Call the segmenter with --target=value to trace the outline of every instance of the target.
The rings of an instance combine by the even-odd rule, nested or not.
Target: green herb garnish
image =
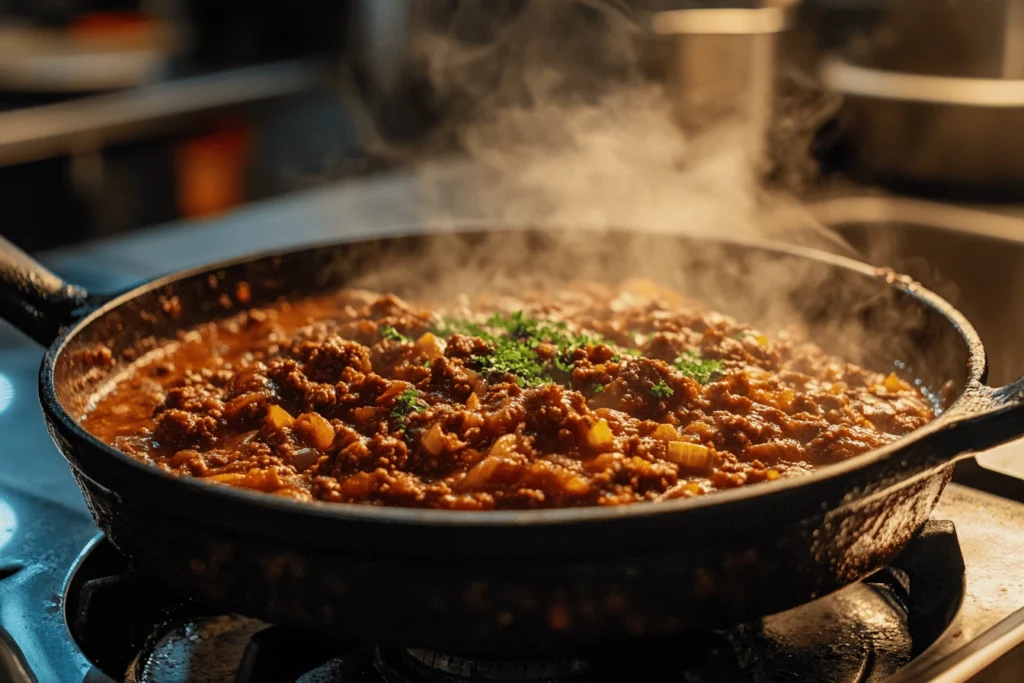
[[[383,338],[403,343],[412,343],[412,340],[398,331],[392,325],[388,325],[381,328],[381,335]]]
[[[552,381],[542,365],[532,347],[521,341],[511,338],[497,338],[492,354],[475,356],[472,358],[479,369],[494,374],[510,374],[514,376],[520,386],[538,386]]]
[[[696,350],[691,350],[682,354],[675,360],[674,365],[681,373],[693,379],[703,385],[718,379],[724,371],[724,364],[719,360],[703,359]]]
[[[469,321],[452,318],[440,318],[433,326],[432,330],[436,335],[446,338],[456,334],[467,336],[483,338],[486,341],[493,341],[493,336],[483,326]]]
[[[392,417],[403,417],[411,413],[427,410],[430,406],[421,398],[421,394],[416,388],[409,388],[396,397],[394,405],[391,410]]]
[[[592,392],[596,394],[596,393],[600,393],[604,391],[605,387],[605,385],[601,384],[597,384],[592,388]]]
[[[674,390],[666,384],[663,379],[651,388],[651,394],[655,397],[661,399],[667,399],[674,395]]]
[[[571,331],[567,323],[561,321],[551,322],[528,317],[521,310],[509,314],[495,313],[482,325],[463,320],[443,318],[434,326],[434,333],[444,336],[463,334],[480,338],[492,348],[491,353],[473,356],[472,360],[477,369],[494,374],[512,374],[520,386],[533,386],[553,382],[551,372],[570,374],[575,368],[575,351],[595,344],[606,343],[601,336]],[[535,350],[542,345],[552,345],[556,348],[553,359],[541,358]]]

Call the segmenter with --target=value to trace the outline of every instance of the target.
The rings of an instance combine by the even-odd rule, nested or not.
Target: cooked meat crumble
[[[519,300],[483,299],[443,314],[420,309],[394,296],[354,290],[257,309],[191,330],[145,362],[139,362],[82,420],[87,430],[136,459],[173,474],[308,500],[469,510],[545,508],[621,504],[684,497],[800,474],[877,448],[927,423],[933,416],[933,406],[920,391],[897,375],[871,372],[784,337],[772,338],[723,316],[707,312],[653,286],[634,283],[619,290],[589,285],[556,294],[523,295]]]

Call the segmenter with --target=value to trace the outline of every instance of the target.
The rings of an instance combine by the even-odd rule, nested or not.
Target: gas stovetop
[[[0,490],[0,680],[185,683],[321,682],[374,683],[544,682],[603,683],[627,680],[708,682],[731,681],[921,681],[949,675],[959,681],[984,668],[988,680],[1019,680],[1019,669],[1006,654],[1024,639],[1024,588],[1017,559],[1024,553],[1024,506],[955,484],[948,489],[934,516],[895,562],[867,580],[795,609],[731,628],[654,641],[616,643],[599,651],[568,653],[560,658],[533,660],[490,660],[421,650],[334,641],[238,615],[169,591],[149,576],[132,570],[82,512],[14,490]]]
[[[395,683],[481,681],[587,682],[622,681],[904,681],[1022,680],[1024,652],[1024,504],[961,485],[950,484],[931,520],[896,562],[868,580],[790,611],[728,629],[666,640],[620,643],[596,651],[571,653],[557,659],[498,661],[369,643],[338,642],[268,624],[169,592],[147,576],[133,571],[97,531],[61,456],[49,441],[35,396],[36,374],[43,351],[0,322],[0,570],[0,681],[276,681],[330,681]],[[64,276],[99,291],[119,289],[152,276],[205,261],[294,243],[382,232],[373,226],[409,224],[415,218],[406,177],[353,182],[344,190],[327,190],[250,209],[219,221],[152,231],[43,255],[44,260]],[[1003,448],[1024,456],[1024,443]]]

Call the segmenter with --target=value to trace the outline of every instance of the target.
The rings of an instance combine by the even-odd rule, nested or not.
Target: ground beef
[[[155,363],[137,365],[82,418],[86,429],[137,459],[170,473],[307,500],[475,510],[611,505],[685,497],[802,474],[884,445],[932,419],[934,406],[912,384],[894,374],[872,372],[831,357],[814,346],[767,336],[720,315],[707,313],[651,286],[608,289],[590,285],[566,293],[525,295],[515,302],[481,299],[462,311],[458,325],[392,296],[352,290],[245,313],[183,333]],[[488,336],[488,317],[501,304],[507,348]],[[550,339],[537,332],[537,324],[556,331]]]

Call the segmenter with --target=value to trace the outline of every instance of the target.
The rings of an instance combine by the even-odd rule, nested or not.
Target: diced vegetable
[[[614,444],[614,436],[607,421],[602,417],[590,427],[587,433],[587,442],[590,447],[596,450],[604,451],[612,448]]]
[[[608,452],[599,455],[583,463],[585,469],[590,472],[601,472],[607,470],[623,459],[623,454],[616,452]]]
[[[400,380],[392,381],[389,387],[376,399],[377,405],[386,405],[389,401],[398,397],[410,390],[415,390],[412,384]]]
[[[676,441],[680,441],[681,437],[676,428],[670,424],[660,424],[654,431],[651,436],[655,439],[669,442]]]
[[[333,442],[335,434],[334,429],[330,423],[326,419],[316,412],[308,412],[299,416],[295,423],[295,428],[300,431],[311,445],[322,450],[329,448]]]
[[[443,357],[446,347],[446,342],[428,331],[418,339],[415,344],[415,348],[421,351],[431,360],[435,360]]]
[[[490,455],[482,460],[472,467],[460,481],[455,484],[456,491],[467,491],[479,488],[487,483],[505,461],[502,457],[498,457],[494,455]]]
[[[769,481],[773,481],[779,479],[780,473],[776,470],[772,469],[767,471],[766,478]]]
[[[207,479],[221,483],[228,484],[237,484],[246,479],[247,475],[243,473],[221,473],[223,474],[218,474],[207,477]]]
[[[517,442],[517,437],[513,434],[505,434],[497,439],[488,453],[492,456],[505,456],[514,452]]]
[[[377,411],[372,407],[357,407],[352,412],[353,417],[358,421],[365,421],[374,418]]]
[[[426,450],[432,455],[438,455],[444,451],[445,443],[445,436],[442,430],[440,423],[435,423],[421,436],[421,443]]]
[[[672,442],[668,444],[666,459],[683,467],[696,468],[704,468],[709,467],[712,463],[712,456],[709,448],[702,445],[685,442]]]
[[[894,393],[898,392],[907,388],[906,384],[894,373],[890,373],[886,378],[883,383],[884,388],[889,392]]]
[[[778,393],[778,404],[784,409],[789,410],[793,405],[796,398],[796,393],[791,389],[787,388]]]
[[[581,477],[571,476],[562,481],[562,485],[563,489],[567,494],[580,496],[585,495],[590,492],[590,487],[587,481]]]
[[[466,403],[466,407],[471,410],[475,410],[479,409],[480,405],[479,398],[476,393],[472,393],[467,399]]]
[[[269,405],[267,412],[267,416],[274,427],[281,429],[287,427],[291,427],[295,421],[293,417],[284,409],[277,405]]]

